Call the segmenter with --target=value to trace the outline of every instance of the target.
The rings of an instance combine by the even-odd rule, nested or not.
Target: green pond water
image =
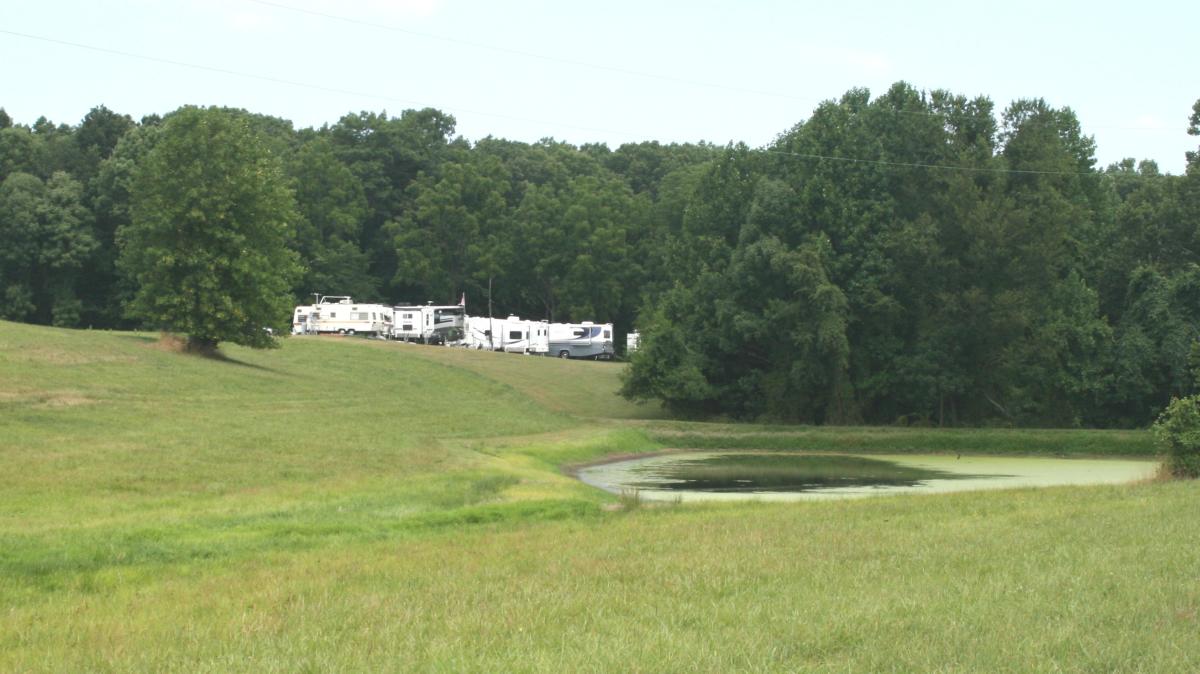
[[[642,500],[791,500],[859,497],[903,493],[931,493],[1004,488],[1125,483],[1151,477],[1157,470],[1158,462],[1141,460],[1083,459],[932,455],[875,455],[865,456],[788,452],[705,451],[701,452],[676,452],[591,466],[580,470],[577,476],[586,483],[616,493],[636,492]]]

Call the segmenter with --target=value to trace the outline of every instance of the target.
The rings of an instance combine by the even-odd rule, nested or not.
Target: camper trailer
[[[546,321],[525,320],[515,316],[504,318],[496,318],[468,316],[465,318],[464,337],[460,344],[468,348],[540,355],[545,355],[549,348],[549,325]]]
[[[613,331],[612,324],[596,324],[589,322],[581,323],[549,323],[549,354],[562,358],[580,358],[606,360],[613,357]]]
[[[537,355],[545,355],[549,349],[549,324],[544,321],[523,320],[516,316],[510,316],[499,323],[495,330],[498,341],[497,350],[513,353],[521,353]]]
[[[485,350],[494,349],[493,344],[499,340],[492,339],[493,331],[499,327],[500,319],[492,319],[487,317],[471,316],[464,316],[464,335],[459,344],[467,348]]]
[[[315,309],[315,305],[300,305],[295,308],[293,316],[292,331],[292,335],[298,335],[309,334],[311,325],[310,320],[311,315]]]
[[[632,331],[626,334],[626,354],[634,354],[638,349],[640,345],[640,333],[636,331]]]
[[[447,344],[461,341],[464,337],[464,323],[465,308],[461,305],[408,305],[393,306],[393,321],[391,335],[393,339],[405,341],[416,341],[428,344]]]
[[[386,335],[390,333],[392,321],[392,311],[390,307],[378,304],[355,303],[350,296],[317,296],[317,304],[296,307],[293,317],[293,332],[299,334],[328,334],[332,333],[350,335]]]

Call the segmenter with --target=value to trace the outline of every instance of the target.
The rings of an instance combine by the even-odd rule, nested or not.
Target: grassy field
[[[1194,482],[888,498],[827,503],[628,507],[563,475],[562,467],[609,456],[688,446],[1144,455],[1153,451],[1144,433],[907,429],[826,429],[675,422],[614,396],[621,366],[341,339],[294,339],[270,353],[225,346],[226,361],[182,356],[160,345],[156,335],[55,330],[0,322],[0,671],[1092,671],[1196,671],[1200,666],[1200,489]]]

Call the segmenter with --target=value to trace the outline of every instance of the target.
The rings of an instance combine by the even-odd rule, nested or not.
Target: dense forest
[[[990,100],[916,90],[901,82],[878,98],[858,89],[825,103],[767,147],[645,143],[576,146],[548,139],[531,144],[487,137],[473,143],[456,135],[454,118],[433,109],[351,114],[318,129],[296,129],[286,120],[233,110],[265,145],[290,183],[290,245],[302,264],[292,294],[300,302],[315,292],[353,296],[362,301],[455,303],[465,292],[471,313],[517,314],[531,318],[614,322],[619,335],[636,326],[644,336],[624,388],[630,397],[660,400],[678,414],[823,423],[875,423],[1145,426],[1172,397],[1197,390],[1192,371],[1200,361],[1200,154],[1190,151],[1185,176],[1161,174],[1153,162],[1130,160],[1098,168],[1094,144],[1071,111],[1024,99],[998,112]],[[120,266],[140,172],[160,136],[164,117],[134,119],[100,106],[74,126],[39,119],[27,127],[0,113],[0,318],[69,327],[140,328],[129,312],[138,281]],[[1200,136],[1200,100],[1190,114],[1188,133]]]

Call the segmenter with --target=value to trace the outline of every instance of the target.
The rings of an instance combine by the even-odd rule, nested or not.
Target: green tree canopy
[[[150,326],[188,335],[191,348],[213,348],[222,340],[259,348],[277,345],[268,329],[285,334],[290,322],[292,285],[299,272],[296,253],[289,248],[298,216],[279,158],[271,154],[262,138],[254,133],[245,113],[225,109],[187,107],[167,117],[153,147],[133,174],[131,222],[118,233],[122,267],[139,286],[128,309]]]

